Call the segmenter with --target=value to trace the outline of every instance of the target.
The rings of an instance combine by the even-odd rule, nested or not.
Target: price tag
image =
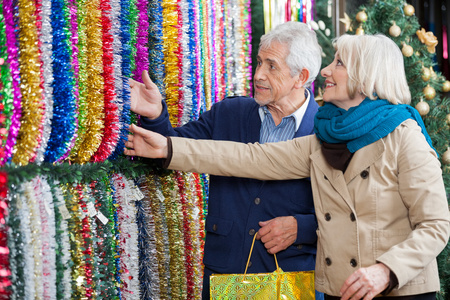
[[[162,195],[162,191],[158,189],[157,191],[156,189],[156,194],[157,198],[161,201],[159,202],[164,202],[165,198],[163,194]]]
[[[98,210],[97,217],[105,226],[107,224],[108,220],[108,218],[107,218],[99,211]]]
[[[134,189],[134,195],[137,201],[142,200],[144,198],[144,194],[141,191],[138,186],[134,186],[133,191]]]
[[[97,210],[96,212],[95,206],[93,202],[88,202],[87,205],[88,214],[91,218],[92,217],[97,215]]]
[[[70,219],[71,216],[66,206],[64,205],[66,204],[61,204],[63,205],[58,206],[59,211],[61,214],[63,219]]]

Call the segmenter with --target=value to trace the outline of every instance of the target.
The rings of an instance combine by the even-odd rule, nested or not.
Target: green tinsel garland
[[[159,162],[155,160],[133,158],[133,160],[123,157],[116,160],[99,163],[73,164],[66,163],[58,164],[45,163],[39,164],[30,164],[23,166],[19,166],[12,164],[5,165],[0,170],[8,173],[8,187],[17,186],[24,182],[28,181],[39,175],[46,175],[50,182],[55,180],[62,184],[69,183],[89,183],[107,176],[111,173],[120,173],[129,178],[135,178],[153,171],[159,174],[170,172],[161,168]]]

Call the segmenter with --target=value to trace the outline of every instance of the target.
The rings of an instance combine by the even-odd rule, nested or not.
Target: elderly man
[[[215,104],[197,120],[178,128],[172,128],[166,106],[156,86],[151,81],[147,73],[143,74],[143,84],[131,80],[131,110],[142,116],[141,123],[142,127],[169,136],[179,136],[200,139],[227,140],[249,143],[258,142],[262,143],[283,141],[313,133],[313,119],[318,107],[310,90],[307,89],[316,77],[321,65],[321,50],[314,32],[305,24],[296,22],[288,22],[278,26],[270,32],[261,37],[254,80],[254,98],[244,97],[229,97]],[[251,179],[211,176],[206,224],[206,238],[203,261],[204,265],[203,299],[209,299],[209,275],[216,273],[243,273],[251,246],[254,233],[258,232],[249,267],[247,273],[273,272],[276,268],[273,254],[276,253],[279,265],[284,271],[296,271],[313,270],[315,265],[317,221],[315,217],[310,183],[308,179],[283,181],[260,181]],[[316,299],[323,299],[323,294],[316,294]]]

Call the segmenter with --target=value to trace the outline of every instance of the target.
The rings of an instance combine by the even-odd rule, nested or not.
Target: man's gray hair
[[[271,47],[274,42],[288,45],[289,53],[285,59],[286,63],[290,69],[291,76],[294,76],[300,73],[302,69],[306,68],[309,72],[309,77],[305,84],[308,87],[315,79],[320,70],[321,64],[321,59],[322,51],[317,39],[315,32],[305,24],[300,22],[290,21],[279,25],[269,32],[261,37],[259,49],[266,49]]]

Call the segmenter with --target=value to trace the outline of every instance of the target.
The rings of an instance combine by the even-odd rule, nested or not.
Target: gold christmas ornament
[[[434,88],[428,85],[423,89],[423,92],[425,96],[426,99],[429,100],[433,99],[436,95],[436,92]]]
[[[443,84],[442,89],[443,92],[449,92],[450,90],[450,81],[446,80]]]
[[[423,27],[420,31],[418,30],[417,29],[416,33],[420,41],[426,45],[429,53],[435,53],[435,48],[438,43],[436,36],[434,36],[433,32],[430,31],[428,32],[427,33]]]
[[[415,107],[421,116],[425,116],[429,112],[430,108],[427,102],[426,102],[421,99],[421,101],[417,103]]]
[[[364,35],[364,30],[361,25],[356,29],[356,30],[355,34],[358,35]]]
[[[402,49],[402,53],[405,57],[409,57],[412,56],[414,51],[412,47],[410,45],[404,44],[403,45]]]
[[[431,77],[431,71],[427,68],[423,67],[422,72],[422,78],[425,82],[429,80]]]
[[[393,37],[398,37],[401,33],[401,28],[397,25],[396,25],[395,21],[393,21],[393,25],[389,28],[389,34]]]
[[[450,148],[448,148],[446,152],[444,152],[442,156],[442,160],[443,164],[448,165],[450,164]]]
[[[437,77],[437,75],[434,70],[433,67],[430,66],[429,68],[431,73],[431,78],[436,79]]]
[[[356,20],[361,23],[363,23],[367,21],[368,17],[365,11],[361,11],[359,12],[358,12],[356,16]]]
[[[447,114],[446,119],[447,124],[450,125],[450,114]]]
[[[415,12],[414,6],[413,6],[409,4],[403,7],[404,12],[406,16],[412,16]]]

